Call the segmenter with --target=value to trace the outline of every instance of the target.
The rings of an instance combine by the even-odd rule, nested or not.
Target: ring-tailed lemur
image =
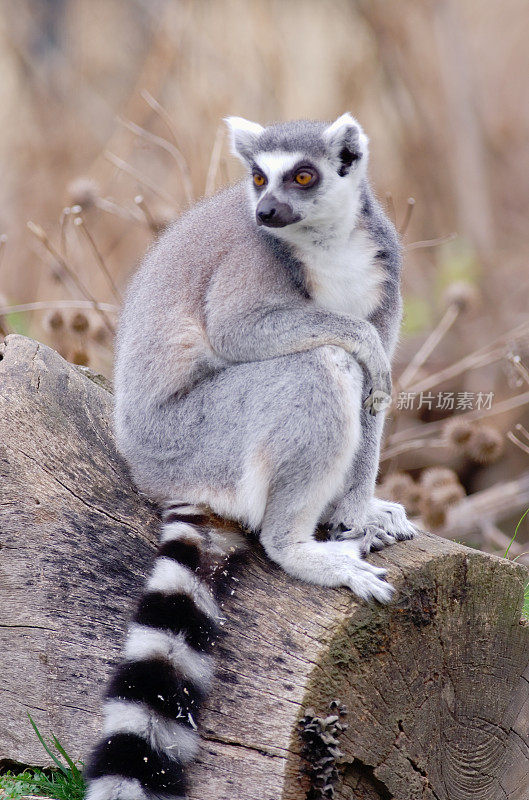
[[[228,557],[239,545],[212,529],[204,508],[256,530],[267,554],[295,578],[327,586],[347,586],[361,598],[389,602],[393,591],[382,570],[361,559],[368,552],[414,534],[401,506],[373,498],[385,404],[391,390],[390,365],[400,323],[400,252],[396,233],[372,195],[366,176],[367,138],[353,117],[346,113],[333,123],[296,122],[265,127],[237,118],[228,118],[233,150],[249,167],[249,179],[195,206],[167,230],[151,250],[129,288],[119,328],[115,376],[117,441],[141,490],[165,504],[161,546],[127,640],[123,662],[118,668],[106,693],[104,734],[87,768],[88,800],[170,800],[185,795],[184,765],[197,753],[196,712],[212,678],[210,646],[220,614],[209,579],[212,561]],[[331,541],[315,541],[314,534],[319,522],[329,526]]]

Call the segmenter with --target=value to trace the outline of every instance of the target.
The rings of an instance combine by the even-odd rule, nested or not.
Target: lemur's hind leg
[[[290,376],[290,384],[296,387],[296,400],[292,403],[275,402],[273,421],[266,435],[266,452],[272,466],[268,495],[260,533],[261,541],[268,555],[291,575],[311,583],[327,586],[347,586],[361,598],[389,602],[394,590],[384,579],[387,571],[375,567],[362,560],[360,544],[354,541],[316,541],[313,535],[326,505],[342,491],[351,460],[359,445],[362,374],[357,364],[343,353],[333,348],[322,348],[311,354],[304,354]],[[285,430],[290,432],[286,441]]]
[[[314,533],[320,510],[307,501],[307,505],[296,508],[285,506],[284,499],[280,493],[270,499],[261,531],[261,541],[269,557],[277,563],[289,574],[304,581],[325,586],[347,586],[358,596],[367,600],[374,598],[381,602],[388,603],[394,592],[393,587],[385,581],[386,570],[375,567],[361,558],[361,548],[358,540],[341,541],[315,541]]]

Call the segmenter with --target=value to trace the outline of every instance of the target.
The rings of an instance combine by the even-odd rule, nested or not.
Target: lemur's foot
[[[359,597],[368,601],[374,599],[382,603],[389,603],[393,596],[395,591],[394,587],[386,581],[387,570],[374,566],[366,561],[359,558],[360,542],[356,541],[333,541],[325,543],[329,550],[347,558],[336,562],[336,574],[338,578],[338,583],[349,588]]]
[[[337,541],[339,540],[297,542],[278,550],[268,549],[273,557],[291,575],[306,582],[329,587],[346,586],[358,597],[367,601],[376,600],[382,603],[389,603],[394,593],[394,587],[386,581],[387,570],[374,566],[363,559],[360,554],[360,540]]]
[[[370,504],[367,520],[360,543],[360,551],[363,556],[372,551],[380,550],[399,541],[412,539],[417,532],[417,528],[408,520],[403,506],[397,503],[374,498]]]

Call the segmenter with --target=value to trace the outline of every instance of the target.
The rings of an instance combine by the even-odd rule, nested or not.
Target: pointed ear
[[[251,163],[253,154],[256,150],[258,139],[264,128],[260,125],[240,117],[227,117],[225,120],[230,132],[231,147],[232,153],[247,163]]]
[[[338,174],[342,176],[347,175],[351,169],[363,161],[364,166],[367,162],[368,150],[368,139],[360,125],[348,111],[324,130],[323,137],[327,145],[330,158],[336,163]]]

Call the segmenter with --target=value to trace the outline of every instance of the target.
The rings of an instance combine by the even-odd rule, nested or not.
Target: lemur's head
[[[278,124],[266,127],[239,117],[226,118],[231,134],[232,150],[250,169],[250,196],[257,224],[274,230],[275,234],[284,237],[298,229],[308,228],[321,230],[336,225],[337,221],[351,214],[351,207],[358,202],[359,189],[366,172],[368,152],[368,140],[360,126],[348,112],[331,124],[309,121],[300,121]]]

